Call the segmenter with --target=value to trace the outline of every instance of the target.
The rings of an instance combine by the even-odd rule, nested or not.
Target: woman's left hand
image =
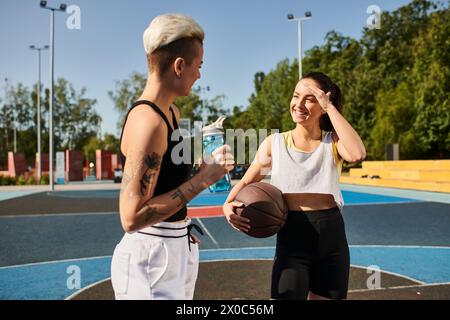
[[[305,85],[312,93],[315,96],[321,107],[327,113],[331,105],[332,107],[332,103],[330,100],[331,92],[326,93],[320,89],[314,86]]]

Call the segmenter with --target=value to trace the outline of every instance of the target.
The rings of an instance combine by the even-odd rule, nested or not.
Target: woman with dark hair
[[[249,219],[238,216],[235,212],[235,208],[243,205],[234,200],[239,191],[248,184],[260,181],[271,171],[271,184],[281,190],[289,209],[288,217],[285,225],[277,235],[276,254],[274,260],[272,275],[271,297],[275,299],[346,299],[350,265],[348,247],[343,219],[341,213],[344,204],[339,185],[339,178],[343,161],[354,162],[363,160],[365,156],[365,148],[360,137],[342,115],[342,96],[339,88],[325,73],[313,72],[304,76],[296,85],[290,105],[290,112],[296,127],[290,131],[271,135],[265,139],[259,148],[254,161],[242,179],[231,191],[223,207],[224,213],[229,223],[236,229],[243,231],[250,229]]]

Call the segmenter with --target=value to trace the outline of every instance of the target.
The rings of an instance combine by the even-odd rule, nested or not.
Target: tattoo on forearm
[[[141,195],[144,196],[148,188],[151,184],[154,176],[155,176],[155,174],[147,171],[143,176],[140,181],[140,187]]]
[[[176,190],[171,196],[172,199],[180,198],[181,201],[178,207],[182,207],[188,203],[188,201],[183,192],[178,188]]]
[[[161,164],[161,156],[154,152],[150,155],[146,155],[145,158],[138,159],[136,160],[131,157],[128,159],[126,169],[123,175],[121,187],[121,193],[126,190],[128,186],[137,176],[142,170],[142,168],[145,168],[145,172],[139,180],[139,184],[140,188],[139,193],[132,192],[128,195],[131,197],[140,197],[144,196],[151,185],[155,179],[156,172],[159,168]]]

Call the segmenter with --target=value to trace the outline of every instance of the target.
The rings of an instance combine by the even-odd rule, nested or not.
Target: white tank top
[[[270,183],[279,189],[284,193],[310,193],[329,194],[333,195],[336,203],[340,210],[342,211],[344,203],[339,184],[340,169],[333,155],[333,149],[332,132],[327,132],[324,138],[317,149],[312,152],[302,152],[288,147],[282,134],[278,133],[273,134],[272,139],[272,160],[271,179]]]

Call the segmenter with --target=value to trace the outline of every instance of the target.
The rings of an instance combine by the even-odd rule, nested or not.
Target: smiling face
[[[307,86],[319,87],[318,83],[311,79],[307,78],[299,81],[295,89],[291,100],[290,107],[290,111],[293,121],[298,124],[310,124],[319,123],[320,118],[324,112],[319,103],[315,97],[313,93]]]

